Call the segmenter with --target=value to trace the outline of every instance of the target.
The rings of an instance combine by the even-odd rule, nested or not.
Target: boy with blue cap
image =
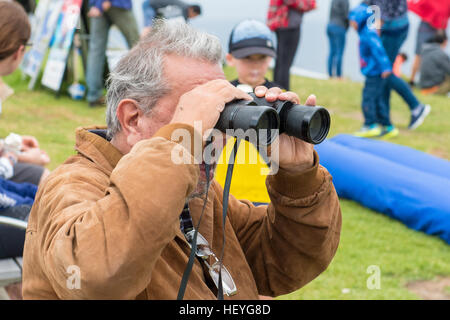
[[[270,29],[262,22],[255,20],[244,20],[234,27],[231,33],[229,41],[229,52],[226,57],[228,65],[235,67],[239,77],[230,83],[248,92],[253,92],[256,86],[264,86],[268,88],[277,87],[281,87],[270,81],[265,77],[272,59],[276,57],[276,51]]]

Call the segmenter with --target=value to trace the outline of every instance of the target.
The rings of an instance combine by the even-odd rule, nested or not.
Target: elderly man
[[[257,299],[259,295],[275,296],[291,292],[303,286],[325,270],[337,250],[340,235],[341,219],[339,203],[329,174],[319,163],[312,146],[289,136],[280,136],[279,172],[266,180],[272,204],[254,207],[251,202],[230,196],[226,224],[222,224],[222,188],[214,180],[210,186],[203,211],[205,167],[190,161],[175,164],[171,157],[173,150],[185,142],[172,139],[174,130],[185,129],[195,138],[203,133],[194,130],[194,122],[200,120],[204,131],[214,127],[226,103],[236,99],[251,99],[248,95],[227,82],[221,67],[222,49],[218,39],[184,24],[157,22],[151,32],[121,60],[109,79],[107,121],[107,131],[82,129],[77,131],[76,149],[78,153],[54,171],[39,190],[29,221],[24,252],[23,283],[23,298],[36,299],[175,299],[191,250],[180,216],[191,218],[195,227],[204,211],[197,241],[207,253],[205,259],[195,260],[184,295],[184,299],[215,299],[218,292],[214,261],[221,254],[224,226],[226,241],[223,258],[223,286],[226,298],[241,299]],[[268,100],[283,99],[299,102],[296,94],[258,86],[257,95]],[[314,104],[314,96],[307,103]]]

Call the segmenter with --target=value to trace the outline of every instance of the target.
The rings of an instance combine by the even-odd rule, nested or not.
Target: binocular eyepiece
[[[246,131],[252,129],[257,131],[264,130],[268,141],[258,141],[258,143],[270,145],[276,137],[273,133],[275,129],[280,134],[285,133],[290,136],[293,136],[311,144],[319,144],[327,137],[330,127],[331,122],[329,113],[325,108],[321,107],[304,106],[295,104],[291,102],[278,100],[273,103],[269,103],[265,98],[258,98],[252,92],[253,101],[241,100],[233,101],[227,104],[221,114],[215,128],[223,132],[229,133],[229,129]]]

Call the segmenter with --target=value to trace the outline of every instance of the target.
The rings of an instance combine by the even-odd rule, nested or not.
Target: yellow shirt
[[[231,184],[230,193],[234,195],[237,199],[247,199],[253,202],[261,202],[266,203],[270,202],[266,187],[265,182],[269,169],[263,159],[259,154],[254,145],[246,141],[241,141],[235,162]],[[219,159],[219,162],[216,169],[215,178],[221,185],[223,187],[225,180],[230,155],[233,149],[235,139],[229,139]]]

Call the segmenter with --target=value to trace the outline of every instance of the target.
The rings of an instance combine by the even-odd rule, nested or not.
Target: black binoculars
[[[251,129],[255,130],[259,133],[263,130],[267,141],[258,141],[258,144],[263,144],[270,145],[275,138],[279,134],[285,133],[290,136],[293,136],[311,144],[319,144],[327,137],[330,127],[331,122],[329,113],[324,107],[317,107],[298,105],[291,102],[278,100],[270,104],[265,98],[258,98],[252,92],[253,101],[241,100],[232,101],[226,105],[220,116],[215,128],[225,133],[229,134],[240,129],[244,131]]]

